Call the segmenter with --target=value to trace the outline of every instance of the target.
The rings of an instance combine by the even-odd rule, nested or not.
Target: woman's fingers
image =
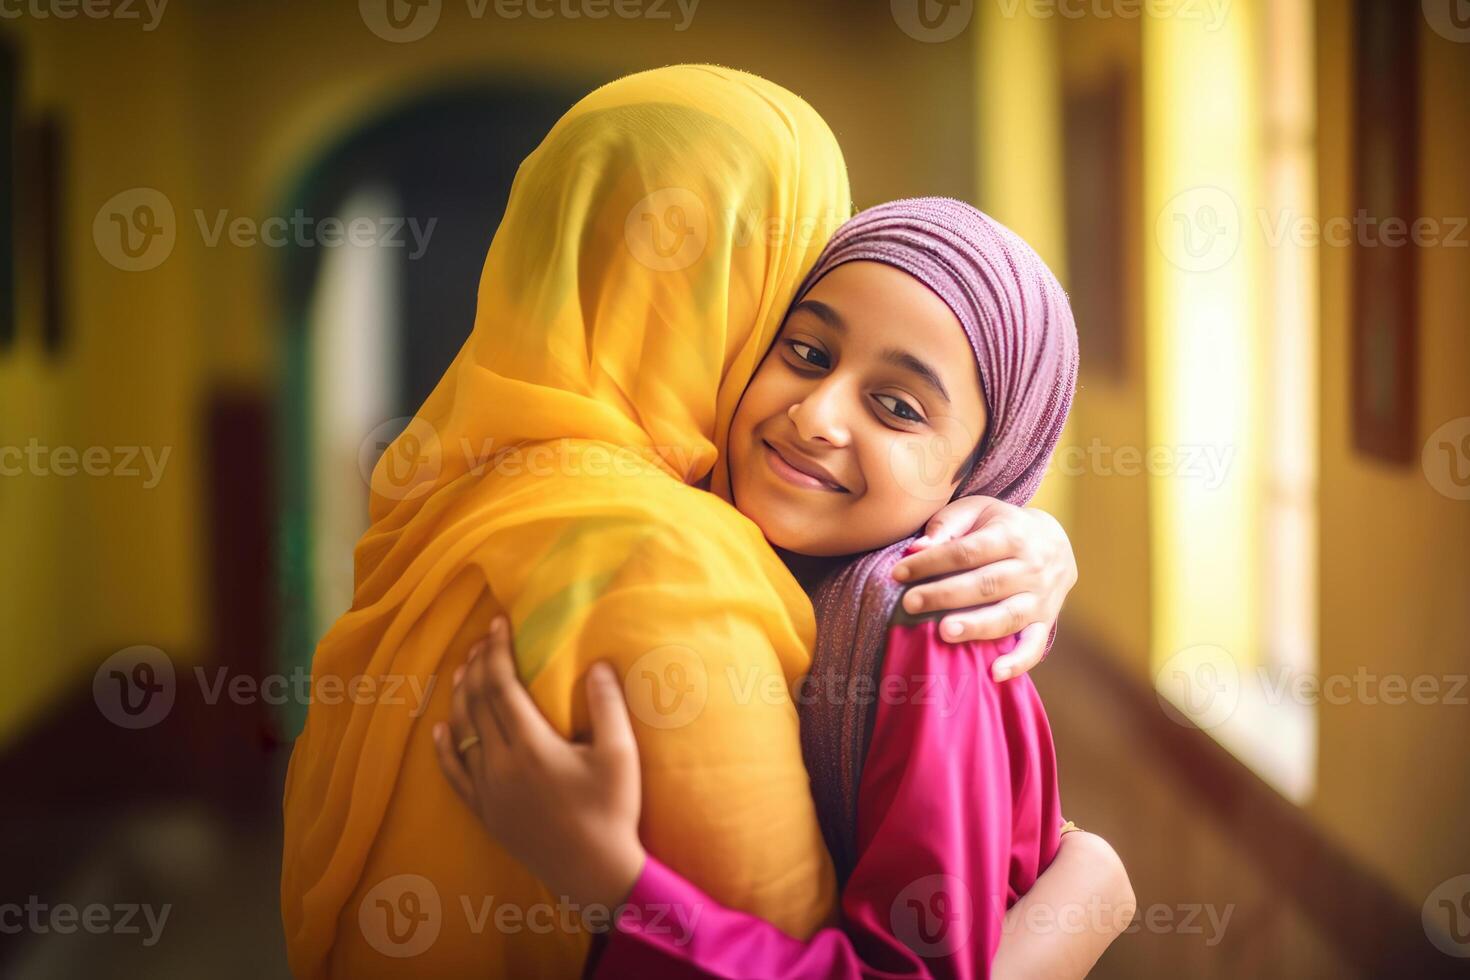
[[[973,570],[950,575],[944,578],[911,587],[903,594],[902,607],[911,614],[928,610],[958,610],[995,602],[1030,589],[1027,567],[1017,559],[1005,559]]]
[[[941,639],[950,642],[995,640],[1020,632],[1029,624],[1037,621],[1035,597],[1027,592],[981,608],[948,614],[941,621],[939,630]]]
[[[437,759],[444,774],[457,794],[467,806],[474,810],[478,804],[473,781],[466,770],[463,759],[457,750],[457,743],[453,732],[449,725],[441,723],[434,727],[433,734]]]
[[[950,502],[931,518],[925,526],[921,541],[925,547],[961,537],[979,526],[983,516],[992,506],[1000,503],[996,498],[980,495],[970,495]]]
[[[1011,532],[1002,524],[992,524],[953,540],[934,545],[904,557],[894,566],[893,575],[897,581],[918,581],[945,574],[976,569],[990,563],[1017,556],[1017,549]]]
[[[992,676],[995,681],[1000,682],[1027,672],[1041,662],[1045,655],[1046,645],[1050,632],[1049,623],[1032,623],[1023,629],[1016,647],[1009,653],[996,659],[992,666]]]

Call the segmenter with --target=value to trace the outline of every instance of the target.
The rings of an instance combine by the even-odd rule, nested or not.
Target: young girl
[[[1006,914],[1057,855],[1063,826],[1051,739],[1044,711],[1028,677],[996,683],[989,668],[1015,641],[941,643],[935,618],[896,613],[895,565],[936,510],[953,496],[983,493],[1021,504],[1034,492],[1066,418],[1077,373],[1076,334],[1064,292],[1039,257],[1017,236],[966,204],[945,198],[893,202],[861,213],[837,232],[803,285],[734,415],[729,437],[729,496],[791,563],[815,598],[818,649],[800,710],[803,748],[823,830],[842,885],[840,924],[802,941],[753,916],[724,908],[644,849],[639,839],[639,756],[616,673],[602,664],[587,673],[594,737],[589,747],[568,743],[548,726],[516,678],[506,624],[499,620],[456,681],[452,720],[434,731],[441,766],[456,791],[500,842],[553,889],[580,904],[619,906],[613,932],[588,966],[605,976],[986,976],[1019,964],[997,959]],[[1127,921],[1126,915],[1058,942],[1050,973],[1083,973]],[[1132,904],[1125,879],[1098,883],[1112,909]]]

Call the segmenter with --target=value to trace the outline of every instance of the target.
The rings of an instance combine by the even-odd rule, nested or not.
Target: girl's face
[[[821,278],[789,313],[776,340],[745,391],[730,427],[729,454],[733,502],[776,547],[804,555],[833,556],[873,550],[914,534],[952,497],[967,461],[983,437],[987,417],[974,355],[960,322],[942,299],[910,275],[884,263],[861,261],[841,264]]]

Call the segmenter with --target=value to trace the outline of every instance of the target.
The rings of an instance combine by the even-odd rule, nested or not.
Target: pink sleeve
[[[1016,641],[949,644],[938,639],[936,619],[890,627],[871,740],[858,793],[857,863],[841,895],[841,926],[825,928],[803,943],[759,918],[721,906],[651,856],[616,919],[615,929],[595,942],[587,973],[592,976],[825,978],[985,977],[999,942],[1003,914],[1055,857],[1062,821],[1049,725],[1034,687],[1025,675],[997,684],[990,678],[990,664]]]

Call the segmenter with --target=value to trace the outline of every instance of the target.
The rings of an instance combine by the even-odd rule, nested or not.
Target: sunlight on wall
[[[1214,29],[1194,19],[1149,17],[1144,26],[1146,209],[1155,239],[1145,265],[1148,338],[1149,443],[1178,455],[1205,451],[1228,463],[1214,481],[1166,474],[1150,476],[1154,607],[1151,648],[1157,686],[1169,701],[1289,797],[1304,802],[1313,790],[1316,734],[1312,709],[1287,695],[1291,672],[1313,669],[1315,595],[1311,584],[1315,381],[1314,253],[1276,238],[1278,228],[1315,216],[1310,144],[1311,8],[1305,0],[1276,3],[1237,2]]]
[[[398,395],[394,371],[399,283],[398,252],[379,244],[331,249],[323,260],[311,308],[311,421],[316,455],[311,477],[312,517],[311,553],[315,636],[320,636],[352,604],[354,546],[369,524],[367,484],[361,459],[365,440],[389,417]],[[368,188],[355,193],[344,203],[340,216],[348,227],[360,217],[380,226],[384,217],[399,213],[400,206],[388,190]],[[381,453],[375,449],[369,453],[374,464]],[[382,433],[384,443],[399,432]]]
[[[978,120],[976,154],[978,189],[977,206],[1026,239],[1063,283],[1068,281],[1065,249],[1059,49],[1056,18],[1005,15],[1000,6],[987,4],[978,11],[976,30],[976,75]],[[1031,504],[1056,516],[1065,525],[1069,519],[1071,481],[1053,469],[1044,479]],[[1070,443],[1070,426],[1063,432],[1058,451]]]

